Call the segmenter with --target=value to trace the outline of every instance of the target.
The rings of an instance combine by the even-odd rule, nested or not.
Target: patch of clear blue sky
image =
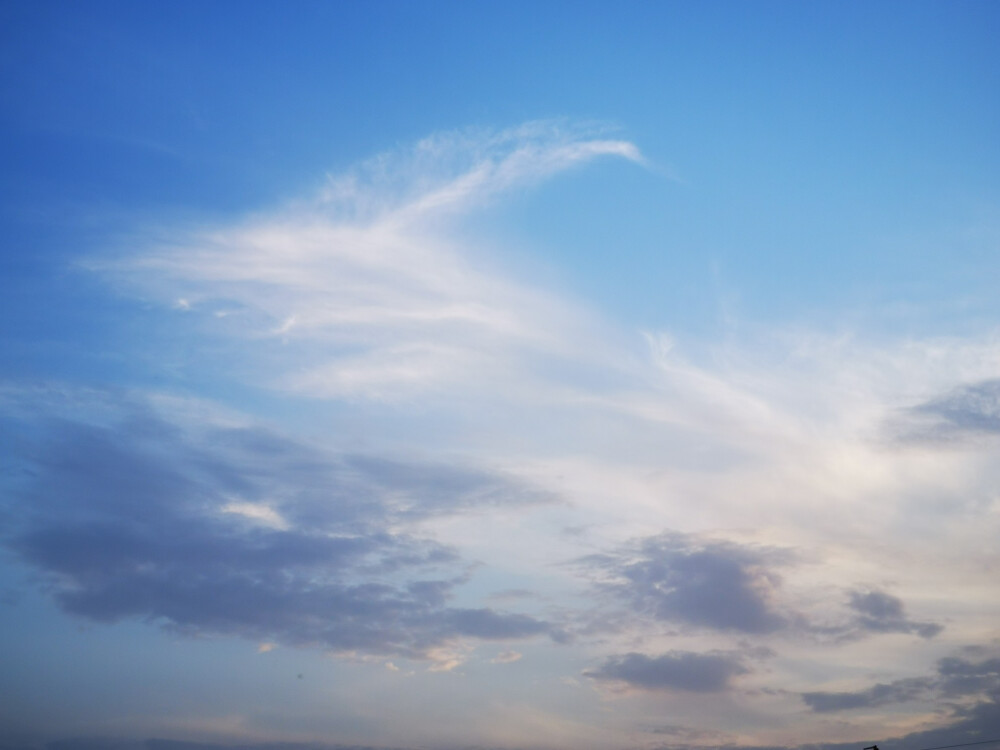
[[[546,116],[617,123],[663,173],[607,161],[563,176],[485,218],[553,266],[576,294],[630,325],[717,336],[726,310],[756,320],[835,319],[847,309],[876,310],[868,325],[942,327],[995,322],[1000,154],[999,6],[994,2],[755,3],[491,3],[7,2],[0,6],[0,288],[3,337],[17,353],[21,375],[50,371],[74,349],[92,350],[128,317],[147,314],[66,268],[67,262],[98,249],[123,229],[177,215],[220,219],[284,202],[364,157],[440,130],[468,126],[503,127]],[[88,360],[96,378],[130,365],[122,362]]]

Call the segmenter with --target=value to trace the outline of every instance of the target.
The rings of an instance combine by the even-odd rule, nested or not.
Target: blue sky
[[[0,747],[15,749],[289,747],[613,749],[930,747],[1000,737],[1000,546],[1000,147],[1000,13],[991,2],[825,3],[213,3],[9,2],[0,6],[0,426],[0,695]]]

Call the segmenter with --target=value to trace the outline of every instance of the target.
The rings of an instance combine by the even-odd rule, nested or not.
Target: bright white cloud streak
[[[332,178],[318,199],[230,228],[196,232],[124,262],[133,279],[152,284],[163,294],[172,294],[177,309],[222,312],[235,330],[249,337],[277,337],[292,343],[309,343],[309,353],[286,368],[279,385],[296,393],[320,397],[398,400],[488,380],[493,388],[528,377],[526,357],[585,359],[590,321],[579,309],[545,292],[507,279],[474,264],[467,249],[448,234],[451,221],[501,194],[604,155],[642,162],[636,147],[626,141],[589,139],[577,131],[540,123],[493,135],[456,134],[427,139],[408,152],[385,155],[364,164],[347,178]]]

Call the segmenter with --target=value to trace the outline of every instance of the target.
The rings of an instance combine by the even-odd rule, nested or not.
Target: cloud
[[[230,502],[221,508],[222,512],[234,513],[276,529],[283,530],[288,528],[287,522],[272,508],[264,504],[239,502]]]
[[[926,696],[928,689],[932,684],[930,680],[925,678],[911,678],[888,683],[881,683],[864,690],[855,692],[807,692],[802,694],[803,701],[815,712],[828,712],[859,708],[871,708],[889,704],[900,703]]]
[[[803,701],[815,712],[832,712],[856,709],[866,709],[924,699],[957,698],[971,696],[979,698],[987,697],[995,700],[1000,697],[1000,658],[994,657],[975,661],[956,656],[939,659],[935,675],[902,679],[887,683],[881,683],[858,691],[836,692],[806,692],[801,694]]]
[[[949,697],[986,694],[991,695],[996,699],[1000,699],[1000,657],[996,656],[974,662],[960,657],[946,657],[938,662],[938,672],[942,678],[940,684],[943,695]]]
[[[957,386],[940,395],[933,397],[906,410],[896,420],[895,429],[903,439],[910,440],[950,442],[963,439],[1000,434],[1000,379],[993,378]]]
[[[535,599],[512,592],[479,602],[464,597],[510,586],[535,586],[558,562],[600,549],[583,562],[598,594],[602,636],[680,630],[690,649],[724,648],[729,637],[821,634],[835,637],[806,656],[794,639],[772,638],[794,675],[815,674],[851,658],[854,636],[904,632],[928,638],[941,628],[926,615],[911,620],[897,597],[868,589],[852,594],[846,615],[840,593],[862,580],[891,580],[940,619],[994,588],[954,550],[993,549],[995,525],[983,511],[995,494],[994,468],[972,456],[875,439],[890,412],[981,435],[990,423],[989,387],[997,373],[996,340],[868,343],[849,334],[757,330],[738,322],[725,342],[704,347],[668,333],[641,334],[614,329],[567,298],[502,272],[462,219],[500,196],[600,156],[639,161],[636,147],[587,130],[538,124],[508,131],[446,134],[373,160],[329,181],[316,197],[225,225],[173,230],[97,267],[161,309],[185,349],[177,359],[192,383],[211,381],[216,393],[245,381],[298,397],[335,400],[305,421],[332,443],[343,440],[326,416],[355,418],[373,439],[417,446],[437,462],[322,448],[252,425],[208,418],[202,425],[118,405],[110,417],[73,416],[52,422],[46,438],[31,442],[33,473],[3,518],[7,545],[45,573],[50,592],[65,609],[95,620],[145,618],[184,632],[229,633],[260,641],[435,661],[437,669],[456,667],[465,653],[453,641],[548,637],[565,642],[580,601],[554,573]],[[655,658],[665,646],[620,639],[592,679],[646,689],[690,689],[672,683],[729,685],[741,661],[716,653],[674,652]],[[816,706],[900,699],[905,688],[890,681],[851,697],[811,690]],[[489,562],[488,586],[462,589],[472,558]],[[557,497],[567,499],[536,525],[515,516]],[[989,681],[989,675],[954,675],[955,692]],[[958,577],[967,584],[953,598],[929,596]],[[978,384],[979,392],[949,391],[958,373]],[[917,537],[941,551],[933,559],[913,554]],[[831,628],[813,628],[801,613],[819,611]],[[822,565],[792,564],[792,546]],[[759,546],[724,540],[729,534],[762,540]],[[777,685],[782,674],[760,673],[754,679]],[[891,674],[893,654],[871,670]],[[510,523],[482,524],[469,510]],[[955,510],[978,492],[980,507]],[[680,530],[624,543],[658,529]]]
[[[727,688],[732,678],[749,672],[737,655],[724,653],[703,654],[683,651],[674,651],[655,657],[634,653],[610,657],[597,669],[586,671],[584,675],[596,680],[622,683],[630,687],[645,690],[675,690],[704,693],[721,691]]]
[[[977,432],[1000,433],[1000,379],[993,379],[958,387],[945,396],[915,407],[914,411],[940,419],[943,426],[949,427],[956,432]]]
[[[503,664],[512,663],[521,660],[523,656],[523,654],[519,652],[511,650],[507,650],[499,653],[491,660],[491,663],[498,664]]]
[[[440,133],[419,141],[412,150],[385,154],[368,161],[354,174],[333,181],[324,195],[336,204],[348,197],[348,207],[353,211],[366,187],[376,188],[380,208],[395,221],[410,222],[424,220],[428,215],[462,210],[517,187],[536,183],[568,168],[601,156],[615,156],[640,164],[645,163],[637,147],[626,141],[605,138],[605,128],[554,121],[535,121],[501,131],[478,129]],[[370,207],[375,201],[367,200],[362,203]]]
[[[984,737],[992,739],[1000,737],[1000,702],[995,695],[992,699],[969,705],[955,706],[952,711],[952,721],[942,728],[911,734],[901,739],[899,746],[904,750],[910,750],[956,743],[981,741]]]
[[[849,597],[849,606],[859,614],[856,621],[863,630],[881,633],[914,633],[924,638],[932,638],[943,630],[943,625],[931,622],[919,622],[908,619],[905,615],[902,599],[880,591],[853,591]]]
[[[456,632],[484,639],[497,640],[523,638],[547,632],[551,627],[547,624],[525,615],[501,614],[490,608],[480,608],[476,609],[453,609],[448,612],[448,621]]]
[[[468,576],[467,567],[450,548],[405,531],[408,520],[507,501],[515,505],[539,499],[517,482],[484,470],[427,465],[325,452],[257,427],[171,421],[139,399],[105,399],[102,419],[50,419],[32,440],[25,459],[34,478],[5,509],[10,521],[2,541],[25,562],[43,572],[50,592],[65,611],[102,623],[139,617],[185,633],[221,633],[262,642],[427,659],[433,649],[462,638],[498,641],[525,638],[549,632],[549,624],[530,616],[487,608],[455,608],[448,605],[453,589]]]
[[[180,231],[139,253],[94,262],[90,265],[145,296],[161,299],[166,308],[183,298],[185,315],[200,314],[208,330],[256,342],[255,366],[243,370],[265,375],[260,382],[283,391],[315,397],[394,402],[452,394],[473,385],[503,392],[533,378],[534,363],[573,359],[577,366],[589,359],[588,344],[599,324],[577,307],[542,290],[509,281],[495,269],[470,262],[471,253],[455,241],[454,223],[457,218],[503,194],[604,155],[642,162],[634,144],[606,138],[601,130],[545,121],[503,131],[467,131],[439,135],[368,161],[346,175],[331,178],[318,197],[261,215],[236,226]]]
[[[705,541],[693,536],[668,532],[644,539],[609,554],[591,556],[581,561],[588,567],[598,570],[611,578],[601,583],[601,589],[626,602],[637,612],[659,619],[699,627],[750,634],[769,633],[785,626],[788,620],[775,606],[774,592],[781,582],[774,568],[788,561],[788,552],[721,541]]]
[[[743,544],[675,532],[666,532],[627,543],[609,552],[587,556],[578,561],[596,581],[597,590],[614,604],[625,603],[629,612],[623,615],[604,607],[589,628],[594,631],[619,629],[624,621],[634,625],[636,614],[658,621],[717,632],[758,636],[784,632],[844,643],[877,633],[912,633],[928,640],[942,631],[944,626],[934,622],[913,620],[906,615],[903,600],[883,591],[867,589],[849,591],[847,606],[852,615],[829,624],[809,612],[808,583],[799,583],[798,602],[781,596],[782,583],[781,569],[800,559],[792,549]]]

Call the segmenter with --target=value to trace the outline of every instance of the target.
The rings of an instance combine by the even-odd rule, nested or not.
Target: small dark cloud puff
[[[781,581],[774,568],[788,561],[788,554],[783,551],[718,541],[707,541],[683,534],[669,532],[647,538],[607,554],[590,556],[580,561],[587,567],[605,576],[600,589],[629,604],[634,611],[662,620],[686,625],[747,634],[761,634],[773,632],[787,625],[789,620],[775,607],[774,593]]]
[[[505,502],[522,504],[542,501],[542,496],[498,474],[466,467],[412,464],[388,459],[326,453],[256,427],[180,426],[140,403],[123,401],[98,421],[52,419],[41,432],[36,421],[21,464],[27,481],[5,503],[1,543],[43,574],[52,595],[65,611],[102,623],[138,617],[187,634],[214,633],[343,651],[425,658],[432,649],[459,637],[500,640],[524,638],[554,631],[549,624],[530,616],[487,608],[449,607],[453,588],[467,576],[468,567],[448,547],[400,531],[410,519]]]
[[[913,633],[924,638],[932,638],[943,630],[943,625],[931,622],[920,622],[909,619],[905,613],[902,600],[885,592],[875,590],[850,592],[848,606],[857,613],[856,623],[862,630],[879,633]]]
[[[987,697],[993,700],[1000,698],[1000,657],[972,660],[953,656],[939,660],[935,674],[927,677],[908,678],[886,683],[880,683],[860,691],[848,692],[807,692],[801,694],[802,699],[814,712],[831,712],[855,709],[865,709],[923,699],[931,699],[969,697]]]
[[[704,654],[684,651],[673,651],[653,658],[636,652],[610,657],[597,669],[585,671],[584,675],[594,680],[618,682],[632,688],[647,690],[675,690],[706,693],[724,691],[729,685],[732,678],[748,672],[738,654],[716,652]]]

